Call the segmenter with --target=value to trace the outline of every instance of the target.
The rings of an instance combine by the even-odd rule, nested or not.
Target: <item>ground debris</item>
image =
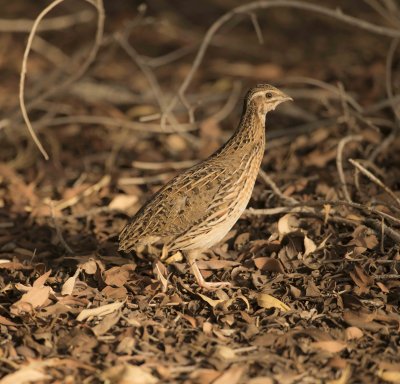
[[[248,11],[213,38],[188,89],[162,127],[160,118],[169,100],[190,71],[194,54],[212,21],[235,5],[231,0],[210,1],[195,18],[190,3],[140,5],[105,2],[106,33],[88,70],[72,83],[61,87],[66,78],[75,74],[90,45],[97,13],[87,11],[97,1],[73,5],[41,20],[45,28],[37,34],[28,60],[24,99],[36,133],[51,157],[44,162],[20,121],[18,98],[19,77],[27,36],[12,29],[0,35],[0,69],[6,74],[0,87],[0,384],[37,383],[158,383],[235,384],[326,383],[330,384],[400,382],[400,277],[400,139],[394,121],[398,111],[399,70],[396,49],[386,36],[368,33],[351,24],[341,29],[338,19],[310,17],[306,25],[291,8],[264,12]],[[201,160],[224,143],[237,125],[246,88],[264,82],[282,83],[295,102],[268,115],[266,151],[262,166],[268,177],[260,175],[247,212],[220,244],[204,254],[198,265],[208,281],[232,281],[233,288],[206,292],[198,287],[181,252],[170,253],[160,262],[161,248],[144,247],[137,255],[118,254],[118,234],[141,205],[172,176]],[[346,3],[346,12],[366,20],[380,20],[383,29],[398,24],[399,5],[389,1],[373,8]],[[6,17],[28,32],[44,4],[11,2],[3,10],[1,26],[7,28]],[[69,11],[63,25],[57,17]],[[54,88],[54,92],[41,100],[39,96]],[[124,50],[123,37],[132,50]],[[341,2],[331,0],[332,10]]]

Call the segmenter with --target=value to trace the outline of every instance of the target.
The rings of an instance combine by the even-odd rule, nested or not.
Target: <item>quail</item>
[[[196,259],[201,253],[221,241],[239,219],[249,202],[265,150],[265,115],[282,103],[293,99],[280,90],[268,84],[261,84],[249,90],[245,98],[241,118],[236,132],[223,146],[208,158],[173,178],[149,199],[133,217],[121,232],[119,238],[119,251],[130,252],[147,245],[162,244],[164,253],[182,250],[200,287],[211,289],[230,285],[224,282],[206,282],[196,263]]]

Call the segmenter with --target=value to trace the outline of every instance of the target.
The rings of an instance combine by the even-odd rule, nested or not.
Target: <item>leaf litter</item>
[[[303,21],[284,9],[280,15],[260,16],[261,25],[268,25],[276,38],[267,40],[268,51],[252,45],[254,31],[243,23],[230,33],[222,33],[200,67],[189,99],[196,107],[196,118],[201,131],[183,135],[160,131],[158,122],[140,131],[141,118],[158,113],[157,98],[153,97],[142,73],[132,69],[130,58],[120,52],[114,38],[107,40],[99,57],[82,80],[31,114],[37,118],[37,131],[51,152],[51,161],[43,162],[14,119],[11,129],[0,127],[0,384],[68,382],[235,384],[325,383],[329,384],[399,382],[400,362],[400,298],[399,208],[392,194],[352,167],[347,158],[357,159],[398,195],[400,140],[396,136],[387,147],[380,146],[390,135],[392,116],[385,90],[385,42],[372,36],[337,32],[328,38],[313,24],[318,41],[311,37],[296,39],[295,62],[280,53],[282,46],[293,46],[293,34],[304,33]],[[187,164],[205,157],[227,140],[239,118],[243,90],[257,82],[282,80],[290,75],[314,76],[336,85],[338,78],[351,88],[349,94],[311,87],[306,80],[298,86],[285,83],[296,100],[295,106],[280,109],[268,118],[268,144],[262,167],[280,189],[280,193],[260,179],[253,193],[250,210],[219,245],[202,255],[199,266],[207,280],[233,282],[234,288],[208,292],[197,287],[181,252],[166,255],[165,263],[160,261],[161,249],[148,247],[136,255],[122,255],[117,252],[117,236],[127,221],[158,188]],[[186,49],[187,37],[196,46],[203,36],[194,27],[190,37],[170,14],[189,22],[193,10],[184,5],[179,13],[165,8],[151,10],[153,19],[132,26],[143,41],[138,52],[148,57],[177,48],[178,61],[171,63],[163,55],[151,63],[167,61],[156,70],[159,83],[171,94],[187,72],[191,61],[178,53]],[[14,49],[0,64],[7,74],[18,74],[26,38],[7,32],[0,39],[4,47],[12,42]],[[135,119],[136,126],[81,125],[73,120],[58,128],[57,120],[69,115]],[[19,108],[15,99],[3,95],[16,95],[18,85],[15,79],[1,84],[2,124]],[[138,11],[132,8],[127,12],[107,4],[106,13],[109,31],[120,32],[127,13],[132,20]],[[46,80],[53,67],[41,55],[32,55],[28,66],[30,79]],[[59,39],[59,43],[70,53],[83,44],[71,31],[71,41]],[[347,144],[338,163],[338,147],[345,136],[361,135],[363,140]],[[215,15],[206,13],[196,21],[206,28]],[[34,18],[42,9],[33,3],[25,18]],[[355,48],[368,52],[359,57],[343,54]],[[345,102],[354,96],[364,115]],[[186,114],[177,109],[178,122],[186,121]],[[393,83],[398,90],[399,75],[393,70]],[[238,78],[244,83],[241,91],[235,91]],[[226,0],[219,2],[221,9],[231,7]],[[291,33],[282,33],[282,22]],[[88,25],[76,25],[89,33]],[[250,59],[244,62],[243,47]],[[346,199],[343,182],[351,199]],[[330,49],[332,42],[342,49]]]

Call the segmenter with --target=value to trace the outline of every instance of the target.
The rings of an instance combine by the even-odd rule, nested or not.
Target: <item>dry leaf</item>
[[[400,370],[395,370],[397,371],[391,370],[384,370],[380,369],[376,374],[381,379],[390,383],[399,384],[400,382]]]
[[[260,257],[254,259],[254,263],[257,268],[264,271],[274,272],[281,273],[285,273],[285,271],[281,261],[280,260],[268,257]]]
[[[349,245],[354,245],[358,247],[362,247],[368,249],[372,249],[376,247],[379,243],[378,239],[373,230],[365,226],[361,225],[359,225],[353,232],[352,237],[353,235],[353,240],[349,241]]]
[[[376,285],[380,288],[383,293],[388,293],[391,291],[381,282],[376,282]]]
[[[121,287],[125,284],[126,284],[130,277],[130,273],[135,270],[135,265],[131,264],[126,264],[120,267],[113,267],[108,270],[104,272],[103,276],[104,278],[104,282],[108,285],[109,285],[117,287]]]
[[[62,287],[61,294],[62,295],[71,295],[75,286],[76,280],[82,268],[78,267],[74,275],[66,280]]]
[[[181,252],[177,251],[171,256],[167,259],[165,261],[166,264],[170,264],[178,262],[183,261],[183,256]]]
[[[99,268],[102,270],[104,270],[104,268],[100,268],[103,266],[99,262],[93,259],[89,259],[87,262],[80,264],[80,268],[87,274],[91,275],[95,274],[98,268]]]
[[[51,270],[49,270],[49,271],[45,273],[36,279],[32,285],[32,287],[36,287],[40,288],[44,286],[44,285],[51,273]]]
[[[304,256],[307,256],[316,250],[317,248],[316,244],[311,239],[306,236],[304,238],[304,247],[305,249]]]
[[[212,333],[213,328],[213,324],[207,321],[206,320],[203,324],[202,331],[203,329],[204,334],[207,334],[205,335],[210,336]]]
[[[114,366],[106,370],[102,375],[103,380],[115,384],[155,384],[159,382],[159,380],[151,374],[141,367],[133,365],[121,365],[117,366]]]
[[[121,314],[117,311],[114,312],[109,314],[105,316],[104,317],[96,326],[92,328],[93,331],[96,336],[100,336],[104,334],[115,325],[117,324],[121,316]]]
[[[249,232],[245,232],[240,234],[235,238],[234,245],[235,249],[239,249],[240,250],[243,246],[249,242],[251,234]]]
[[[35,309],[43,306],[47,301],[52,290],[50,286],[44,286],[44,284],[51,273],[51,270],[41,276],[33,283],[32,287],[28,287],[26,292],[21,298],[11,306],[11,313],[15,315],[20,315],[23,313],[30,313]]]
[[[330,204],[324,204],[323,208],[324,216],[324,225],[326,225],[328,221],[330,213],[332,208]]]
[[[78,321],[83,321],[89,318],[90,317],[95,317],[93,316],[99,317],[107,315],[119,309],[125,303],[123,302],[117,302],[113,303],[94,308],[90,309],[85,309],[81,311],[77,318]]]
[[[216,300],[212,299],[202,294],[198,293],[199,296],[210,305],[214,308],[215,307],[219,304],[225,301],[220,299]]]
[[[196,328],[197,326],[197,322],[195,318],[186,314],[182,313],[179,313],[181,317],[188,321],[193,328]]]
[[[376,317],[375,314],[358,311],[352,311],[348,310],[343,313],[343,318],[349,325],[357,327],[361,329],[365,329],[377,332],[383,328],[386,326],[376,321],[374,321]]]
[[[367,276],[361,268],[357,266],[356,265],[354,271],[349,273],[349,274],[353,280],[357,285],[362,293],[365,293],[369,291],[368,287],[372,285],[374,281],[373,277]]]
[[[290,291],[291,295],[295,298],[299,298],[302,294],[301,290],[296,287],[292,285],[290,285]]]
[[[17,326],[20,325],[13,322],[5,317],[1,315],[0,316],[0,325],[9,326]]]
[[[126,322],[130,325],[134,327],[140,327],[144,325],[136,318],[134,314],[131,314],[130,317],[123,317]]]
[[[330,238],[332,235],[333,234],[328,234],[326,238],[318,245],[317,250],[320,250],[324,248],[327,242]]]
[[[138,201],[138,197],[135,195],[117,194],[112,200],[109,204],[109,208],[115,210],[125,211],[132,206]]]
[[[304,256],[307,256],[312,253],[316,251],[318,251],[324,248],[328,240],[331,236],[331,234],[329,234],[317,247],[316,245],[313,240],[312,240],[306,236],[304,238],[304,247],[305,249]]]
[[[315,283],[313,279],[311,279],[307,281],[306,296],[311,297],[320,297],[321,295],[321,293],[319,289]]]
[[[110,299],[118,300],[122,300],[126,299],[128,293],[126,288],[124,287],[112,287],[108,285],[101,291],[103,295]]]
[[[233,365],[214,381],[213,380],[213,384],[236,384],[240,381],[243,374],[245,370],[245,366],[241,366]]]
[[[221,345],[218,345],[214,353],[214,356],[221,360],[226,361],[233,360],[237,358],[237,355],[233,349],[229,347]]]
[[[348,383],[349,379],[351,378],[352,370],[351,366],[350,365],[346,365],[346,366],[342,371],[341,377],[335,380],[329,380],[328,379],[327,384],[344,384]]]
[[[167,292],[168,288],[168,281],[166,277],[168,273],[167,269],[163,263],[157,260],[154,264],[154,266],[153,270],[156,276],[157,276],[157,280],[161,283],[162,291],[163,292]]]
[[[9,260],[1,259],[0,262],[0,269],[17,270],[29,270],[33,269],[33,267],[24,265],[22,263],[16,262],[10,262]]]
[[[259,376],[261,377],[256,377],[248,380],[247,383],[248,384],[274,384],[274,380],[272,378],[265,376]]]
[[[50,377],[42,372],[32,367],[26,366],[28,367],[23,367],[16,371],[4,377],[0,380],[0,384],[27,384],[50,379]]]
[[[225,268],[229,268],[234,267],[240,265],[237,261],[216,259],[214,257],[213,259],[205,260],[201,260],[197,261],[197,264],[200,270],[217,270]]]
[[[271,308],[277,308],[285,312],[290,311],[290,307],[281,301],[268,294],[264,293],[259,293],[257,296],[257,302],[260,307],[268,309]]]
[[[193,383],[194,384],[213,384],[215,379],[221,374],[217,371],[213,369],[198,368],[191,372],[189,378],[190,376],[190,381],[186,382],[189,384]]]
[[[349,340],[358,339],[362,337],[363,337],[363,333],[361,329],[357,327],[353,326],[349,327],[345,330],[346,339]]]
[[[286,234],[294,232],[298,229],[299,222],[297,218],[294,214],[288,213],[279,219],[278,224],[278,230],[280,237],[281,237]]]
[[[154,376],[143,369],[143,368],[136,366],[128,365],[118,384],[155,384],[159,382],[159,380]]]
[[[172,135],[168,135],[165,139],[165,141],[169,148],[173,150],[178,152],[186,150],[187,146],[187,143],[185,139],[179,134],[170,134]]]
[[[314,347],[330,353],[336,353],[341,351],[347,347],[347,345],[345,342],[334,340],[328,340],[324,341],[320,341],[314,342],[311,345]]]

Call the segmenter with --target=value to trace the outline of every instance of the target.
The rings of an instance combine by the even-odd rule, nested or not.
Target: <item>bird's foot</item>
[[[196,262],[197,261],[191,260],[190,262],[192,271],[194,275],[199,286],[205,289],[212,290],[224,288],[229,288],[233,285],[229,282],[207,282],[204,278]]]
[[[231,288],[232,286],[233,285],[229,282],[208,282],[204,280],[204,277],[202,281],[197,280],[199,286],[205,289],[209,290],[213,290],[225,288]]]

